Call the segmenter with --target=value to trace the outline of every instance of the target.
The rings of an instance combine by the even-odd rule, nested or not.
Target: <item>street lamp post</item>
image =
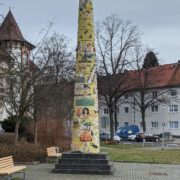
[[[165,120],[164,121],[165,116],[164,112],[165,114],[165,108],[166,110],[165,104],[162,108],[163,112],[162,113],[162,150],[164,150],[164,143],[165,139],[164,134]]]

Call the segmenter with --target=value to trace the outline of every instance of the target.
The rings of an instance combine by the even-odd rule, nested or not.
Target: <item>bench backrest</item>
[[[7,169],[15,166],[14,165],[14,164],[12,156],[7,156],[9,157],[0,158],[0,171],[3,169]]]
[[[47,148],[47,154],[48,156],[52,156],[56,154],[58,150],[58,147],[51,147]]]

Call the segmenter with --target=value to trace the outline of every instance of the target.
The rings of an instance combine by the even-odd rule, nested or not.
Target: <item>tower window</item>
[[[124,112],[125,114],[129,113],[129,107],[124,107]]]
[[[109,114],[109,109],[105,108],[104,110],[104,114]]]

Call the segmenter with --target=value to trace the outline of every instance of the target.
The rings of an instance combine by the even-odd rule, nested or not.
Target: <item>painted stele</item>
[[[72,126],[72,143],[71,145],[72,151],[78,151],[86,153],[100,153],[99,132],[99,126],[98,103],[97,83],[96,68],[96,59],[95,45],[94,30],[93,13],[93,9],[92,0],[79,0],[79,11],[78,34],[78,40],[76,62],[75,88],[74,105],[74,114]]]

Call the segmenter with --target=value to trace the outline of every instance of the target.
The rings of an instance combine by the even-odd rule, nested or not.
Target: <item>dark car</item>
[[[110,136],[109,133],[101,133],[100,135],[100,139],[101,141],[105,141],[110,140]]]
[[[159,140],[159,136],[149,133],[137,133],[136,137],[136,141],[139,142],[147,142],[145,141],[150,142],[158,142]]]

